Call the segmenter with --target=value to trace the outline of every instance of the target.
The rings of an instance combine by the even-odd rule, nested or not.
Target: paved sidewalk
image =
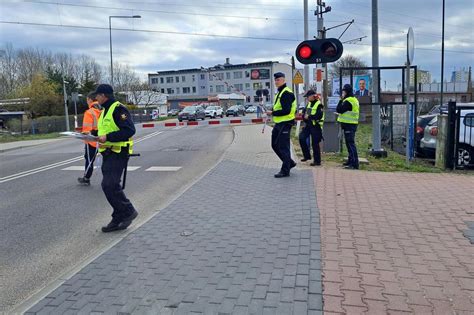
[[[270,147],[270,128],[262,135],[260,126],[235,127],[236,139],[219,164],[181,196],[146,223],[84,268],[30,309],[26,314],[87,314],[91,313],[136,314],[322,314],[320,226],[312,172],[308,170],[293,170],[290,178],[276,179],[272,175],[277,172],[280,164]]]
[[[323,260],[324,314],[474,314],[474,236],[471,241],[465,236],[474,235],[468,233],[469,225],[474,229],[474,176],[464,176],[445,174],[385,173],[356,171],[328,168],[318,168],[314,173],[317,187],[318,205],[321,212],[321,231]]]

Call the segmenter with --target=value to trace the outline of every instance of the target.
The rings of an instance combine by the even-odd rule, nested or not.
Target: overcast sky
[[[14,48],[34,47],[75,54],[88,54],[105,66],[110,63],[108,17],[112,15],[141,15],[141,19],[112,19],[113,54],[114,60],[131,66],[145,78],[146,74],[158,71],[212,66],[224,62],[228,56],[233,64],[269,60],[289,63],[290,56],[304,36],[302,0],[240,0],[144,0],[140,1],[104,0],[49,0],[16,1],[0,0],[0,40],[2,46],[10,42]],[[442,0],[379,0],[379,18],[380,66],[402,66],[406,59],[406,34],[409,27],[414,29],[416,46],[414,62],[421,69],[431,71],[433,79],[440,80],[441,68],[441,46]],[[451,71],[474,66],[474,1],[470,0],[446,1],[445,42],[445,78],[450,79]],[[355,23],[342,35],[341,42],[366,36],[358,43],[344,44],[344,54],[351,54],[361,58],[370,66],[372,50],[371,41],[371,0],[327,0],[326,4],[332,6],[332,11],[324,15],[326,28],[355,19]],[[315,0],[309,2],[310,36],[316,35]],[[339,37],[345,27],[341,27],[328,31],[328,37]]]

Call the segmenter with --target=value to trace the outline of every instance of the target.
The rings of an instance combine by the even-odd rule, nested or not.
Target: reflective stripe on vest
[[[308,103],[307,108],[310,108],[311,110],[310,116],[311,115],[315,115],[319,106],[321,105],[321,103],[318,99],[318,101],[316,101],[315,105],[311,107],[311,102]],[[315,123],[319,123],[319,124],[322,129],[323,127],[324,122],[325,114],[323,110],[323,115],[321,119],[317,121],[313,120],[312,119],[312,124],[315,125],[317,124]]]
[[[297,106],[296,97],[291,106],[291,109],[289,114],[284,116],[273,116],[273,122],[278,123],[289,121],[291,121],[295,119],[295,115]],[[282,94],[286,92],[293,93],[290,88],[286,87],[282,90],[282,91],[278,93],[274,103],[273,110],[273,111],[282,110],[282,106],[280,100]]]
[[[337,121],[341,123],[354,124],[358,124],[359,120],[359,103],[356,97],[350,96],[352,97],[348,97],[342,101],[348,101],[352,106],[352,111],[348,111],[339,115],[337,119]]]
[[[116,107],[121,105],[120,102],[116,101],[110,107],[104,116],[105,110],[102,111],[98,122],[98,136],[103,136],[121,129],[115,124],[113,117],[113,113]],[[111,142],[107,141],[100,145],[99,152],[102,152],[109,148],[116,153],[120,153],[123,147],[129,146],[129,154],[133,153],[133,141],[131,138],[127,141],[117,142]]]

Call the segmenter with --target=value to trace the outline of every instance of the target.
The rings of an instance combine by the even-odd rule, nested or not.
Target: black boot
[[[79,184],[84,185],[88,185],[86,186],[90,185],[90,179],[85,177],[80,177],[76,180],[78,180]]]

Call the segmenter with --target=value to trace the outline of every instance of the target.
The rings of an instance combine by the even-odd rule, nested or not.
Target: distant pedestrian
[[[262,113],[262,109],[261,105],[258,104],[256,107],[257,118],[259,118],[263,115],[261,115]]]
[[[296,166],[296,163],[291,159],[290,140],[291,129],[294,123],[297,104],[295,96],[290,88],[285,84],[285,75],[280,72],[274,73],[275,84],[278,90],[272,110],[266,113],[273,116],[273,121],[275,124],[272,131],[272,148],[282,162],[280,172],[274,175],[277,178],[287,177],[290,176],[290,169]]]
[[[337,120],[341,125],[344,135],[346,145],[348,152],[348,162],[343,164],[346,169],[359,169],[359,162],[357,150],[355,142],[355,136],[359,121],[359,115],[360,109],[358,100],[353,94],[353,90],[351,85],[345,84],[342,91],[341,99],[337,105],[336,112],[339,114]]]
[[[135,127],[128,109],[119,102],[114,99],[113,88],[107,84],[100,84],[95,91],[97,100],[103,108],[98,122],[99,150],[103,157],[102,170],[103,177],[102,184],[102,188],[108,201],[113,208],[112,219],[110,223],[102,228],[103,233],[126,229],[138,215],[138,213],[130,201],[125,195],[120,182],[122,174],[126,171],[129,157],[133,150],[133,142],[132,137],[136,131]]]
[[[312,159],[311,156],[308,142],[308,138],[311,138],[313,153],[313,157],[314,161],[309,165],[313,166],[317,166],[321,165],[321,156],[320,143],[322,140],[322,131],[324,120],[324,116],[323,105],[320,101],[315,91],[310,90],[303,96],[308,98],[308,103],[306,107],[303,111],[304,126],[299,136],[299,140],[304,158],[300,161],[304,162]]]
[[[87,95],[86,100],[88,105],[88,109],[84,113],[82,127],[82,134],[89,134],[94,136],[98,136],[98,120],[100,116],[101,111],[100,106],[96,99],[96,95],[92,92]],[[85,169],[83,177],[78,177],[78,182],[83,185],[90,185],[90,179],[93,173],[94,163],[96,156],[98,152],[98,142],[94,141],[85,141],[85,151],[84,155],[85,161]]]

